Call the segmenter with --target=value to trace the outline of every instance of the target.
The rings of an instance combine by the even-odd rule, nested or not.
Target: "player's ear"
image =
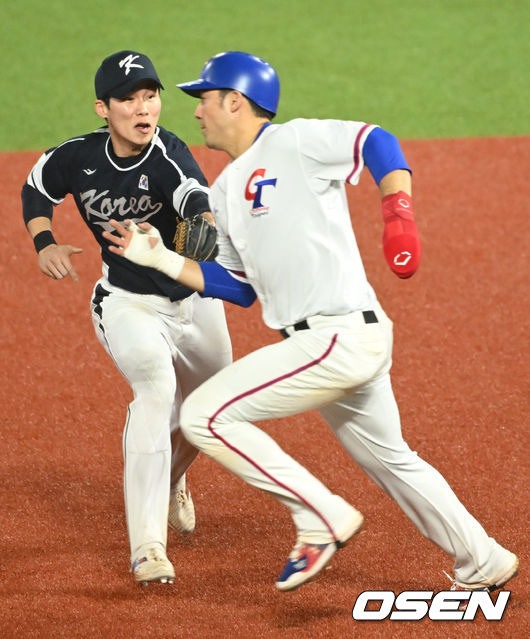
[[[240,109],[243,104],[245,100],[244,96],[240,92],[236,90],[232,90],[228,95],[230,110],[234,112]]]
[[[106,119],[108,115],[108,108],[106,104],[103,100],[97,99],[94,104],[94,109],[97,115],[104,119]]]

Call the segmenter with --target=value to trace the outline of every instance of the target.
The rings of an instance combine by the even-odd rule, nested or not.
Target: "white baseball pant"
[[[455,579],[465,583],[486,582],[510,561],[510,553],[495,542],[463,506],[442,476],[408,447],[402,436],[399,414],[391,386],[390,375],[392,343],[392,324],[380,306],[376,304],[377,323],[367,323],[361,311],[342,316],[317,316],[308,318],[309,331],[288,329],[289,338],[256,351],[226,367],[204,383],[183,402],[180,428],[192,444],[250,484],[268,492],[290,509],[299,539],[314,543],[324,543],[339,539],[346,503],[283,451],[273,439],[250,422],[288,416],[312,409],[318,409],[348,453],[371,478],[396,501],[423,534],[454,558]]]
[[[222,301],[204,298],[196,294],[175,303],[161,296],[134,294],[111,285],[104,277],[96,285],[91,306],[94,326],[98,338],[131,387],[134,397],[128,408],[123,438],[125,507],[132,561],[142,546],[159,543],[165,547],[167,540],[167,521],[170,486],[175,486],[199,452],[183,437],[178,425],[180,401],[205,380],[232,361],[231,346]]]

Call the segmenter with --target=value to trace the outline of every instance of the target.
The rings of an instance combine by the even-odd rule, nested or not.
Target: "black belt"
[[[365,322],[367,324],[377,323],[378,321],[377,317],[374,311],[369,310],[367,311],[361,311]],[[291,326],[294,331],[307,330],[310,328],[306,319],[301,321]],[[279,331],[284,338],[288,338],[290,336],[284,328]]]

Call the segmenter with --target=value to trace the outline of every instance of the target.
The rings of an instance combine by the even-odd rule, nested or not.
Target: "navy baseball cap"
[[[115,53],[105,58],[98,69],[95,76],[95,92],[98,99],[122,97],[134,89],[140,82],[148,80],[155,82],[161,90],[163,87],[151,61],[146,55],[131,50],[124,50]]]

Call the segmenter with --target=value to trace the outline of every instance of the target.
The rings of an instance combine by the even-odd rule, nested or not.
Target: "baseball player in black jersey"
[[[95,285],[90,308],[97,337],[133,390],[134,400],[129,404],[123,437],[125,506],[131,553],[131,570],[139,583],[155,581],[171,583],[176,573],[166,556],[167,524],[180,533],[192,532],[196,523],[193,502],[186,488],[185,472],[198,453],[182,436],[177,426],[180,401],[211,375],[232,361],[231,345],[221,300],[205,298],[154,269],[140,266],[110,252],[102,234],[106,230],[113,231],[108,219],[148,221],[159,230],[166,247],[172,248],[178,222],[201,214],[213,223],[209,210],[207,182],[186,145],[177,136],[157,125],[161,109],[160,89],[164,89],[150,59],[137,51],[120,51],[104,59],[95,76],[95,112],[107,121],[106,127],[71,139],[43,153],[31,171],[21,191],[24,221],[36,247],[40,271],[53,279],[78,278],[70,257],[83,249],[55,241],[52,231],[52,211],[70,192],[83,219],[102,248],[102,277]]]

